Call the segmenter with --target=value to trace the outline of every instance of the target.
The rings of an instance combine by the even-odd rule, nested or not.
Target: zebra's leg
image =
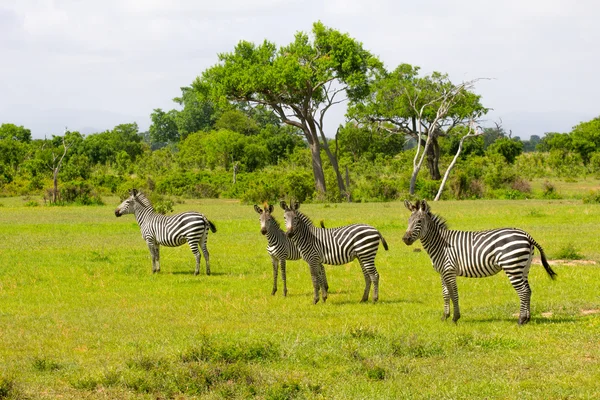
[[[377,302],[379,293],[378,294],[379,286],[378,288],[379,282],[379,275],[376,269],[374,267],[374,272],[370,274],[370,277],[373,284],[373,302]]]
[[[198,247],[198,243],[195,241],[189,241],[189,246],[191,250],[195,257],[196,263],[196,265],[194,275],[199,275],[199,271],[201,256]]]
[[[281,274],[283,285],[283,295],[286,296],[287,296],[287,292],[286,273],[286,261],[284,257],[280,262]]]
[[[324,267],[322,263],[320,263],[320,266],[318,270],[318,280],[321,292],[321,296],[324,303],[325,303],[328,297],[328,285],[325,271]]]
[[[317,304],[319,300],[319,291],[321,278],[320,277],[321,264],[317,262],[311,262],[309,265],[310,271],[313,287],[313,304]]]
[[[528,280],[528,274],[531,260],[531,256],[526,265],[522,270],[516,271],[512,269],[510,270],[505,270],[508,277],[520,300],[520,310],[518,324],[521,325],[528,323],[530,320],[530,301],[532,292]]]
[[[323,281],[323,286],[325,289],[328,294],[329,288],[329,287],[325,271],[324,266],[325,265],[321,264],[321,274]]]
[[[365,287],[361,302],[367,302],[370,292],[371,283],[371,279],[368,274],[362,262],[360,263],[364,278],[365,282]]]
[[[450,297],[447,285],[446,285],[445,281],[442,276],[441,278],[442,286],[442,293],[444,301],[444,313],[441,321],[445,321],[450,315]]]
[[[207,247],[207,231],[205,231],[205,233],[201,239],[201,245],[203,254],[205,259],[206,267],[206,274],[207,276],[211,274],[210,263],[209,253]]]
[[[456,281],[456,276],[454,271],[445,271],[443,275],[442,274],[442,279],[444,279],[447,290],[449,296],[452,301],[453,309],[453,322],[457,322],[460,318],[460,313],[458,293]]]
[[[152,261],[152,273],[156,273],[160,271],[159,254],[159,245],[153,242],[148,241],[147,244],[151,255]]]
[[[275,295],[277,291],[277,277],[278,273],[279,261],[277,258],[272,255],[271,256],[272,265],[273,271],[273,282],[272,295]]]
[[[378,302],[378,291],[379,275],[376,269],[374,264],[374,260],[370,258],[359,258],[359,262],[364,276],[365,282],[365,288],[363,296],[361,302],[367,302],[369,297],[371,284],[373,284],[373,302]]]

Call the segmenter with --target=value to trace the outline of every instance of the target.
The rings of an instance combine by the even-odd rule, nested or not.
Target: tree
[[[179,140],[185,139],[189,134],[203,130],[207,131],[213,128],[216,120],[221,112],[215,103],[208,97],[208,93],[204,91],[198,90],[194,87],[181,87],[182,95],[173,99],[177,103],[182,106],[182,110],[173,112],[179,135]],[[225,105],[227,110],[229,105]]]
[[[589,121],[580,123],[573,128],[570,134],[574,151],[580,154],[585,164],[589,163],[591,154],[600,150],[600,116]]]
[[[344,182],[339,171],[337,159],[330,149],[325,134],[324,117],[331,107],[345,100],[344,95],[351,99],[359,99],[367,95],[370,82],[382,64],[375,56],[363,49],[362,44],[344,34],[324,26],[321,22],[313,23],[312,38],[304,32],[298,32],[293,42],[287,46],[278,49],[276,45],[266,40],[259,45],[244,41],[239,42],[232,53],[219,54],[220,63],[207,70],[191,85],[200,92],[211,92],[213,97],[235,102],[242,102],[253,106],[262,105],[274,111],[283,123],[294,126],[302,131],[311,151],[312,166],[316,190],[322,197],[327,192],[321,157],[321,148],[325,151],[335,172],[340,193],[347,196]]]
[[[433,201],[438,201],[440,198],[443,191],[445,185],[450,173],[454,167],[461,153],[465,140],[469,138],[483,135],[483,133],[478,131],[478,128],[471,123],[468,131],[460,140],[454,157],[452,161],[446,170],[438,191]]]
[[[384,74],[373,86],[373,95],[363,102],[353,102],[347,115],[363,123],[374,123],[388,132],[408,135],[415,139],[417,145],[413,163],[413,172],[411,177],[409,193],[414,195],[416,184],[416,177],[426,159],[431,179],[438,180],[442,178],[439,170],[440,148],[438,138],[446,135],[454,128],[475,120],[488,111],[479,102],[480,97],[471,91],[478,79],[455,85],[443,74],[435,72],[430,76],[418,77],[419,68],[404,63],[391,73]]]
[[[162,109],[159,108],[152,111],[151,116],[152,123],[149,128],[149,132],[152,143],[160,143],[179,142],[179,134],[176,122],[176,109],[165,113]]]
[[[240,110],[233,109],[223,112],[222,115],[215,121],[215,127],[217,130],[221,129],[225,129],[248,135],[256,135],[259,131],[259,126],[253,119]]]
[[[426,156],[426,164],[431,178],[435,180],[441,179],[439,168],[440,150],[439,137],[446,135],[458,126],[465,125],[489,111],[480,104],[480,97],[472,92],[475,80],[456,85],[451,82],[447,75],[435,72],[429,76],[419,77],[419,68],[408,64],[401,64],[393,72],[384,74],[373,84],[372,93],[365,101],[351,103],[347,116],[363,124],[375,124],[388,132],[411,136],[416,141],[418,153],[423,149]],[[416,153],[413,174],[415,179],[421,163],[417,161],[420,154]],[[414,182],[411,182],[411,193],[414,193]]]
[[[503,156],[507,163],[512,164],[515,162],[516,157],[520,155],[523,151],[523,143],[519,140],[518,140],[505,137],[498,139],[487,148],[486,153],[495,153],[499,154]]]
[[[373,162],[379,156],[388,157],[392,157],[402,151],[406,139],[402,135],[390,134],[383,130],[370,126],[362,126],[355,123],[349,122],[344,126],[340,127],[336,135],[336,150],[339,154],[347,157],[353,162],[357,162],[363,159]]]
[[[71,145],[71,144],[67,142],[66,137],[68,132],[65,130],[65,136],[59,138],[59,137],[54,136],[52,140],[46,141],[42,147],[42,151],[45,151],[45,162],[47,167],[51,170],[53,178],[53,186],[51,202],[52,203],[56,204],[58,200],[58,176],[65,157]],[[56,142],[60,140],[61,142],[61,146],[55,146]]]
[[[31,140],[31,130],[27,129],[22,126],[18,126],[14,124],[9,123],[5,123],[0,126],[0,140],[11,140],[18,141],[24,143],[29,143]]]

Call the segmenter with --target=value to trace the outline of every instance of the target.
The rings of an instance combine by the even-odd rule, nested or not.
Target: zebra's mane
[[[296,213],[300,219],[310,227],[314,227],[315,226],[311,219],[309,217],[297,210],[296,209]]]
[[[269,214],[269,217],[270,219],[275,225],[279,230],[282,230],[279,222],[272,214]]]
[[[135,198],[139,203],[145,207],[149,208],[153,210],[154,210],[153,206],[149,199],[146,196],[146,195],[140,192],[138,192],[138,193],[135,197]]]
[[[436,214],[434,214],[430,212],[429,214],[433,223],[440,229],[443,230],[447,230],[448,226],[446,220],[442,217]]]

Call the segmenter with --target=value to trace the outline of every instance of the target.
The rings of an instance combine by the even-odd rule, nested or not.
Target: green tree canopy
[[[379,79],[373,84],[372,95],[361,101],[351,101],[348,111],[348,116],[364,124],[375,124],[391,132],[409,136],[422,142],[423,147],[428,139],[430,143],[427,153],[427,166],[432,179],[440,179],[439,165],[440,151],[438,138],[447,134],[457,126],[466,124],[472,119],[477,119],[489,110],[480,104],[480,96],[470,91],[470,84],[454,85],[446,74],[435,72],[427,76],[419,76],[419,67],[401,63],[394,71],[381,74]]]
[[[368,94],[369,85],[375,73],[382,65],[378,59],[363,48],[362,44],[348,36],[317,22],[313,24],[312,35],[301,32],[296,33],[293,43],[278,49],[276,45],[266,40],[258,45],[245,41],[239,42],[231,53],[219,53],[219,64],[207,69],[191,86],[200,93],[208,93],[221,104],[230,101],[264,106],[274,111],[283,123],[291,125],[302,131],[311,150],[313,171],[317,192],[324,194],[326,189],[320,151],[322,146],[336,172],[340,192],[345,193],[344,183],[338,168],[337,160],[328,147],[324,124],[324,117],[329,108],[343,100],[344,93],[348,98],[357,99]]]
[[[18,141],[24,143],[29,143],[31,140],[31,130],[27,129],[22,126],[18,126],[14,124],[8,123],[3,123],[0,127],[0,140],[13,140]]]

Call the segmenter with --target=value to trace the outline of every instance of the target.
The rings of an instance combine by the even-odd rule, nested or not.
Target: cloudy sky
[[[34,137],[63,133],[64,127],[88,133],[110,129],[120,123],[136,122],[145,131],[151,122],[149,116],[154,108],[172,109],[177,105],[171,101],[204,70],[217,62],[217,52],[230,52],[241,39],[259,43],[267,39],[279,45],[288,45],[297,31],[309,32],[317,20],[362,42],[365,48],[380,57],[389,70],[402,63],[418,65],[425,74],[434,71],[446,72],[455,83],[480,78],[491,78],[477,82],[476,92],[482,95],[483,104],[494,109],[487,117],[487,126],[501,120],[504,128],[523,138],[550,131],[568,132],[572,126],[600,115],[598,72],[600,68],[600,2],[593,0],[460,0],[456,1],[434,0],[409,1],[401,0],[219,0],[113,0],[93,1],[71,0],[0,0],[0,123],[13,123],[30,128]],[[327,122],[333,131],[343,118],[344,106],[338,106]]]

